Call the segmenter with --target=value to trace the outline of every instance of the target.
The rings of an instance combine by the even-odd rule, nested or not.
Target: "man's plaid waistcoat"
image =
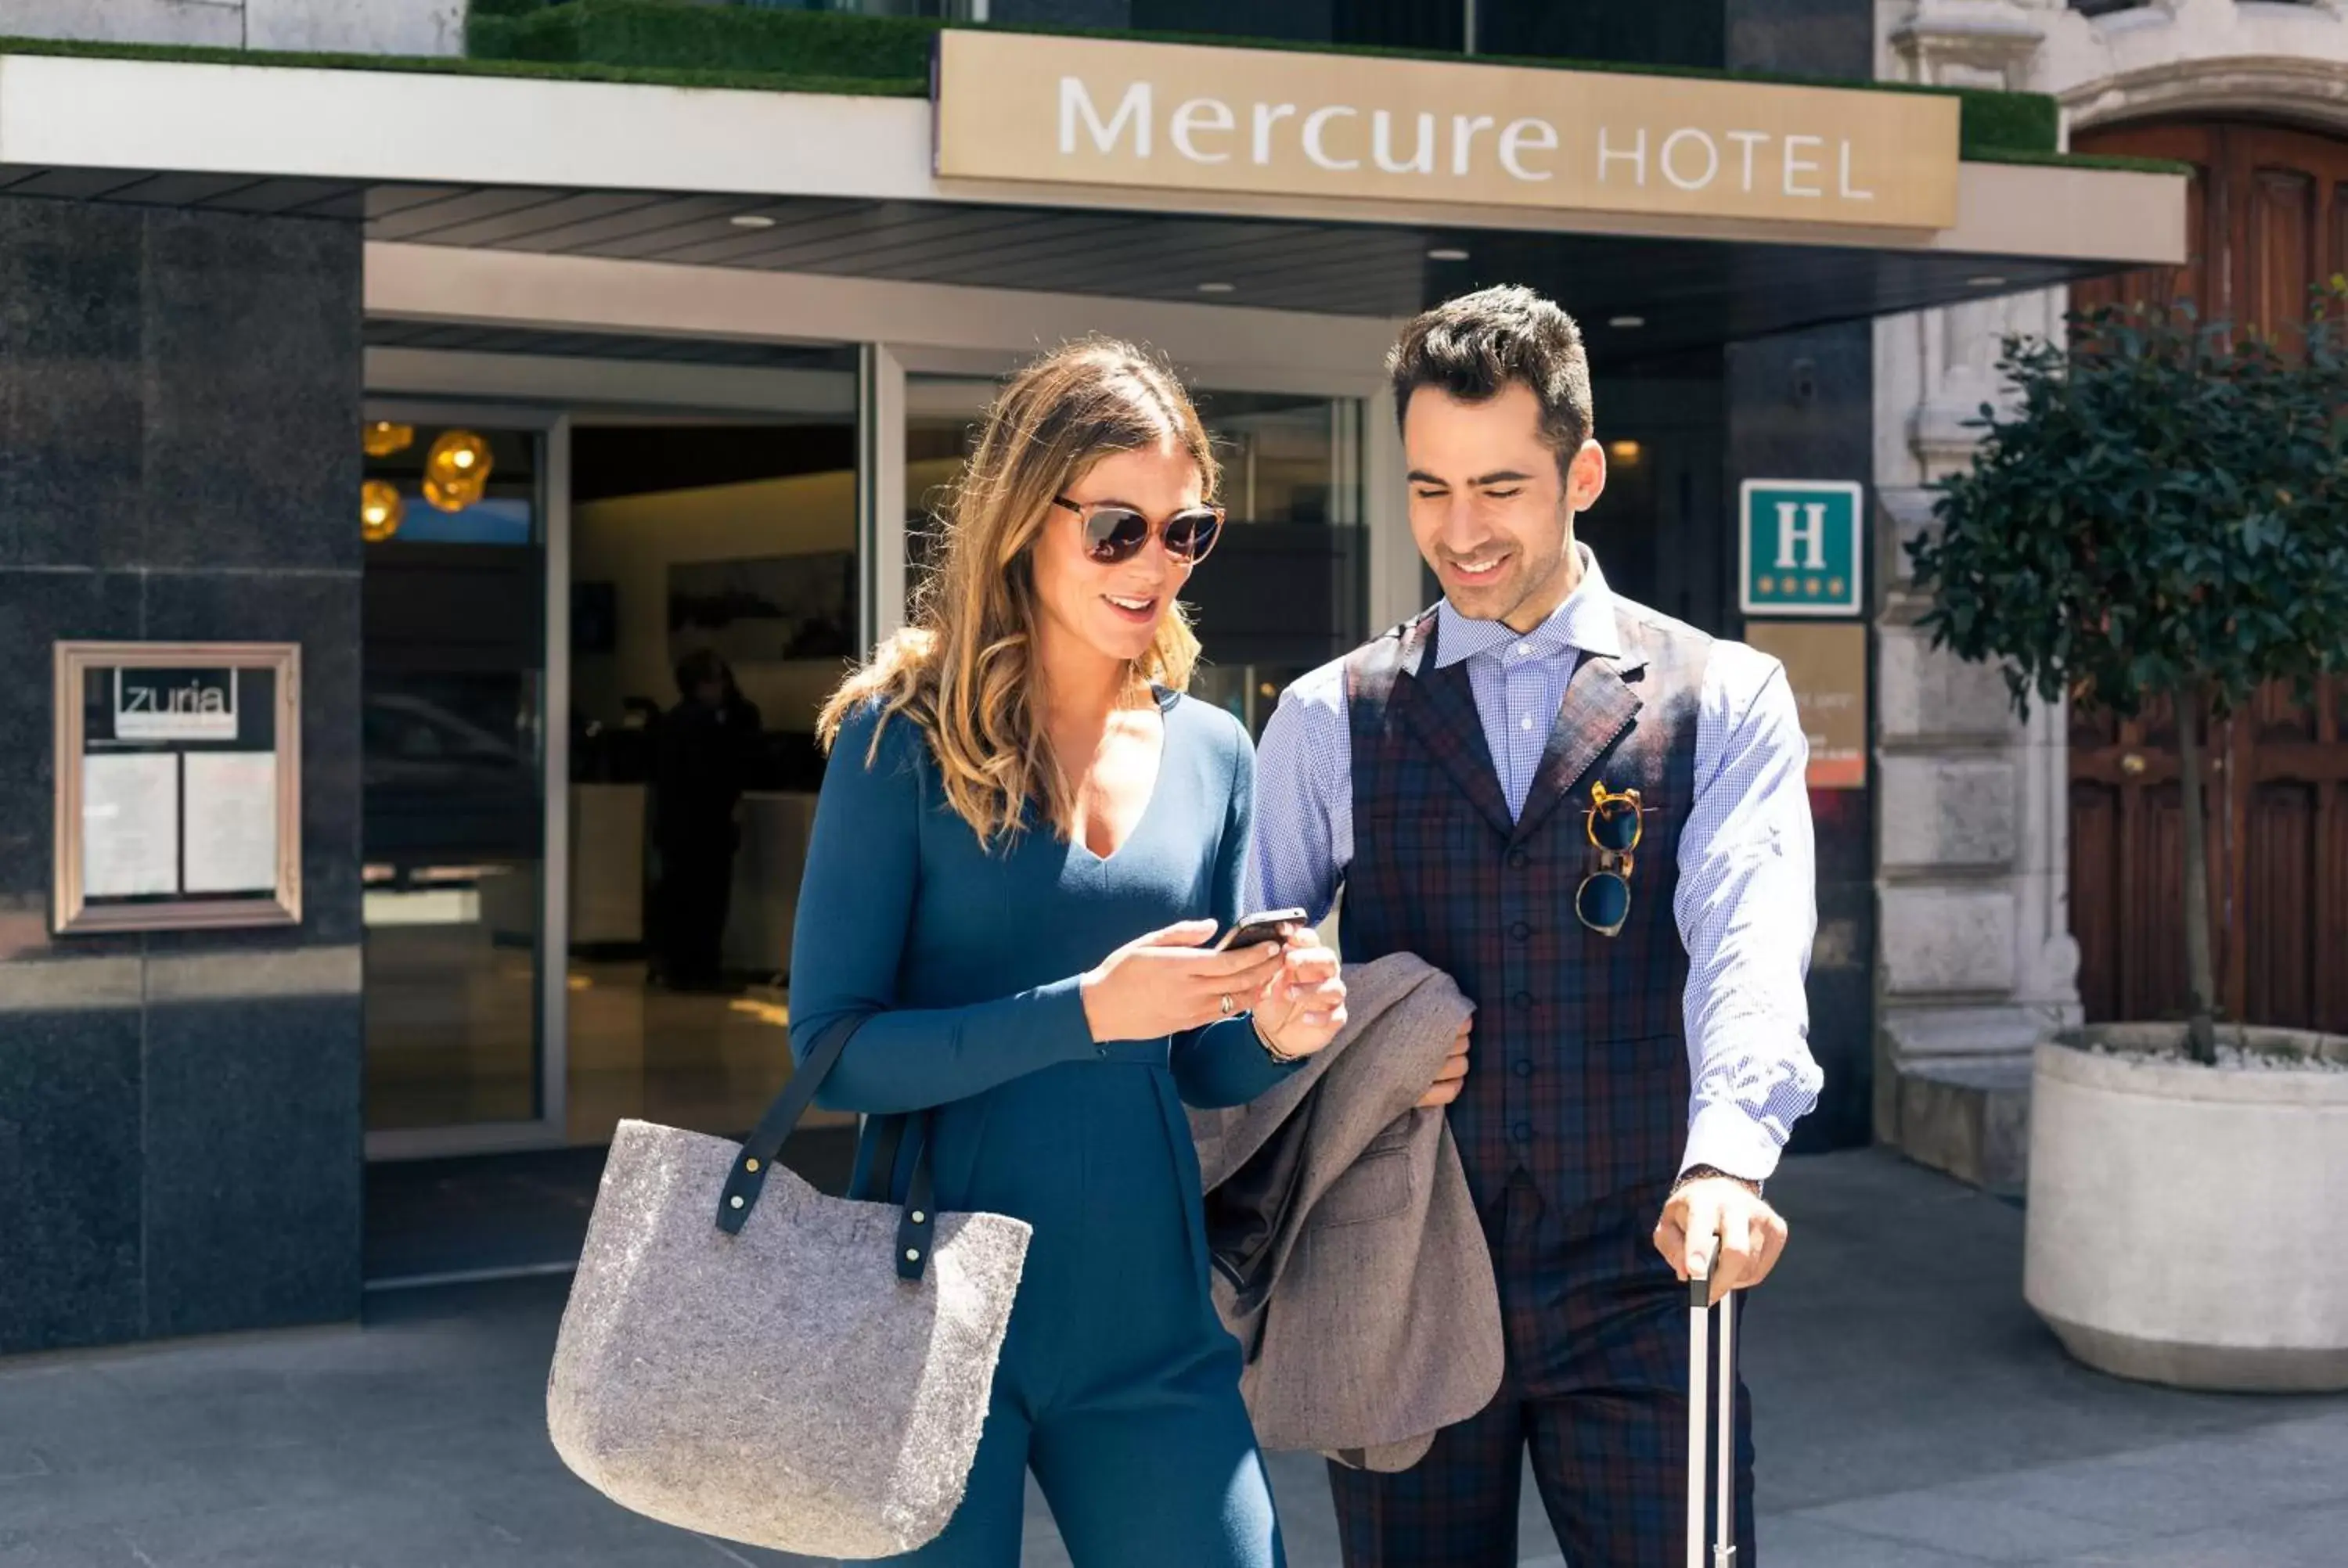
[[[1346,662],[1354,839],[1341,915],[1341,948],[1348,963],[1409,950],[1448,972],[1476,1005],[1467,1082],[1448,1115],[1478,1207],[1487,1207],[1520,1170],[1545,1201],[1566,1210],[1673,1177],[1683,1153],[1691,1088],[1682,1016],[1687,958],[1673,917],[1679,834],[1692,806],[1698,706],[1711,640],[1694,630],[1618,600],[1621,660],[1581,654],[1519,817],[1512,823],[1475,702],[1467,661],[1438,669],[1433,610],[1355,651]],[[1644,813],[1627,924],[1612,938],[1585,927],[1575,912],[1577,888],[1600,864],[1587,830],[1592,783],[1640,791]]]

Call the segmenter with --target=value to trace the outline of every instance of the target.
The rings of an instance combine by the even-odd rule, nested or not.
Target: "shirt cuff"
[[[1733,1102],[1714,1102],[1703,1104],[1693,1116],[1680,1173],[1698,1164],[1708,1165],[1725,1173],[1756,1182],[1765,1181],[1775,1172],[1783,1148],[1769,1128]]]

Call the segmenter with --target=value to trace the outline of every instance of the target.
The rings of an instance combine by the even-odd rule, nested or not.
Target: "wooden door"
[[[2284,688],[2271,688],[2221,725],[2196,714],[2209,743],[2209,862],[2219,1006],[2222,1016],[2270,1024],[2348,1030],[2348,680],[2331,680],[2303,706]],[[2303,315],[2311,284],[2348,270],[2348,142],[2275,127],[2197,121],[2082,133],[2076,151],[2176,159],[2195,167],[2188,210],[2192,241],[2187,265],[2075,289],[2080,309],[2116,300],[2190,298],[2205,317],[2286,333]],[[2181,798],[2174,714],[2164,702],[2127,725],[2100,712],[2074,712],[2070,748],[2072,927],[2081,948],[2081,998],[2090,1021],[2179,1017],[2185,1006]]]

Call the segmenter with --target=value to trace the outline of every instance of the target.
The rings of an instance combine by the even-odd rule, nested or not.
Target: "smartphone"
[[[1310,925],[1306,912],[1301,908],[1287,908],[1247,915],[1217,943],[1217,950],[1225,950],[1268,942],[1285,942],[1287,933],[1282,927]]]

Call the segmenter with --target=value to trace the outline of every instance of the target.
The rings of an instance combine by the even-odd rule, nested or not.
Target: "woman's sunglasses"
[[[1601,782],[1592,782],[1592,804],[1587,817],[1587,834],[1597,854],[1600,868],[1586,877],[1576,893],[1576,915],[1591,929],[1609,938],[1618,935],[1627,921],[1631,904],[1630,876],[1634,866],[1633,854],[1643,836],[1643,815],[1637,788],[1611,793]]]
[[[1107,504],[1086,505],[1056,496],[1053,504],[1077,514],[1082,525],[1084,546],[1089,559],[1102,565],[1113,565],[1130,560],[1141,552],[1154,531],[1159,533],[1169,556],[1185,564],[1195,565],[1210,553],[1224,521],[1224,510],[1218,507],[1200,507],[1178,511],[1155,527],[1144,514],[1127,506]]]

